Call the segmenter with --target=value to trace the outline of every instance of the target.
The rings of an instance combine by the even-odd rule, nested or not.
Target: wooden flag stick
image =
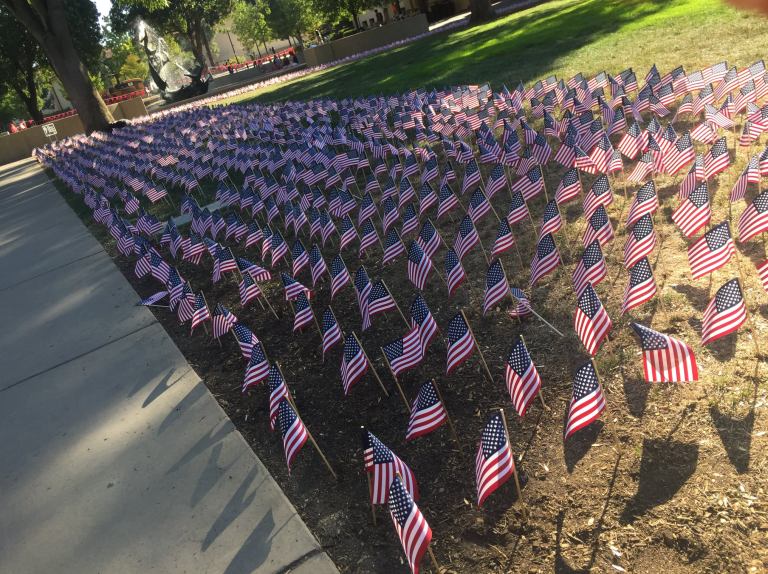
[[[480,359],[485,371],[488,375],[490,382],[493,382],[493,376],[492,376],[483,354],[482,350],[466,317],[463,310],[460,312],[468,328],[473,339],[479,355]]]
[[[522,492],[518,476],[517,466],[515,463],[515,468],[513,474],[516,489],[518,497],[518,502],[522,504],[523,503],[522,496]],[[506,419],[505,414],[503,408],[499,408],[499,412],[501,416],[505,431],[506,435],[507,441],[510,442],[509,437],[509,433]],[[514,453],[512,453],[513,461],[514,459]],[[510,451],[511,449],[511,442],[510,444]]]
[[[394,372],[391,367],[391,365],[382,347],[380,347],[382,355],[384,358],[387,365],[392,376],[395,381],[398,391],[404,403],[406,411],[409,415],[410,412],[410,405],[400,384],[396,374]]]
[[[514,244],[519,262],[522,271],[526,270],[525,269],[525,265],[524,265],[520,250],[519,249],[518,242],[515,240]]]
[[[427,549],[434,567],[438,574],[441,570],[439,563],[437,561],[430,544]]]
[[[369,500],[373,525],[376,526],[377,524],[376,511],[376,507],[372,500],[373,490],[373,486],[370,474],[367,470],[365,472],[368,484],[369,494]]]
[[[490,260],[485,249],[483,245],[483,243],[478,234],[478,244],[479,244],[482,251],[484,257],[488,266],[490,266]]]
[[[308,438],[318,453],[327,468],[335,480],[338,481],[338,477],[334,471],[325,455],[318,445],[311,432],[303,422],[302,418],[289,390],[287,393],[289,402],[293,408],[298,418],[301,420],[304,425]],[[280,364],[276,362],[277,367],[283,380],[286,381],[286,379],[282,371]],[[286,385],[287,388],[287,381]]]
[[[549,410],[543,398],[543,396],[541,392],[541,389],[539,389],[538,394],[538,396],[542,405],[542,407],[548,410]],[[527,350],[528,348],[527,344],[522,334],[520,334],[520,338]]]
[[[565,337],[562,333],[551,324],[547,321],[532,308],[532,305],[529,304],[529,308],[534,315],[551,329],[555,332],[562,337]],[[512,294],[513,299],[520,302],[520,300]]]
[[[549,203],[548,192],[547,194],[546,177],[545,171],[543,165],[539,164],[540,170],[541,168],[542,180],[543,190],[545,195],[545,199],[547,203]]]
[[[254,281],[259,288],[264,299],[275,318],[279,320],[279,317],[267,297],[266,292],[258,283]]]
[[[399,313],[405,324],[407,329],[411,329],[411,325],[406,318],[399,305],[393,295],[391,290],[389,289],[384,280],[382,280],[382,284],[389,293]]]
[[[201,289],[201,294],[205,303],[206,307],[208,307],[209,311],[209,313],[211,312],[210,307],[210,305],[208,304],[203,291]],[[218,338],[216,339],[221,349],[223,346],[221,342]],[[208,334],[207,328],[206,330],[206,334]]]
[[[352,335],[355,340],[360,348],[369,365],[369,366],[386,397],[390,396],[384,385],[373,363],[368,356],[364,348],[354,332],[352,332]]]
[[[443,406],[443,408],[446,414],[446,419],[448,423],[453,438],[461,451],[461,444],[459,440],[458,435],[456,430],[452,419],[448,412],[446,405],[440,390],[437,384],[436,379],[432,378],[431,381],[438,397]]]

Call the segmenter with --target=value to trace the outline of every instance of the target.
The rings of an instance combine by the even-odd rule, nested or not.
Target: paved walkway
[[[147,308],[135,307],[138,296],[33,161],[25,161],[0,168],[0,481],[0,573],[57,573],[283,573],[322,574],[338,572],[284,495]]]

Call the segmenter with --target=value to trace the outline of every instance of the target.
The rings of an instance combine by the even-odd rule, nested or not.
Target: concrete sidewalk
[[[204,572],[216,573],[287,572],[322,574],[338,572],[269,474],[148,310],[134,305],[139,298],[34,162],[24,161],[0,169],[0,353],[0,572],[19,574],[51,572],[71,573]]]

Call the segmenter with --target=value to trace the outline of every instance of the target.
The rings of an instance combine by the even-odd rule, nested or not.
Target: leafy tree
[[[98,26],[93,27],[93,17],[95,8],[90,0],[17,0],[2,0],[2,3],[39,44],[79,114],[87,133],[109,129],[113,119],[92,81],[78,50],[83,50],[87,62],[91,55],[86,48],[93,45],[92,41],[95,37],[98,44]]]
[[[47,64],[45,57],[40,47],[35,40],[5,7],[0,7],[0,81],[4,87],[4,95],[12,91],[35,122],[41,123],[43,119],[38,94],[38,70]]]
[[[131,53],[126,58],[120,70],[120,76],[124,79],[131,79],[136,78],[144,80],[148,74],[148,65],[135,54]]]
[[[270,8],[265,0],[254,0],[248,3],[241,0],[235,4],[232,14],[233,29],[236,35],[242,44],[247,50],[252,51],[254,47],[258,50],[258,44],[262,43],[266,52],[267,49],[266,42],[273,37],[273,32],[269,24],[267,19],[270,14]]]
[[[338,19],[339,17],[348,16],[352,18],[356,30],[360,29],[359,14],[364,11],[381,5],[381,0],[322,0],[322,7],[332,19]]]
[[[284,38],[294,37],[298,40],[299,46],[303,47],[303,36],[314,31],[322,22],[322,8],[313,0],[269,0],[270,13],[268,19],[271,28],[277,37]]]

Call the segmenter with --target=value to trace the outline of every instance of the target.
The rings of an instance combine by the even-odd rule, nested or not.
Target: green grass
[[[655,62],[662,71],[681,65],[690,71],[724,59],[742,66],[763,57],[768,29],[768,20],[750,13],[737,11],[716,0],[555,0],[484,25],[430,37],[401,48],[289,82],[245,94],[226,102],[295,100],[328,97],[338,98],[385,93],[396,93],[415,88],[490,82],[495,88],[504,83],[513,87],[518,81],[529,82],[553,73],[568,78],[578,72],[592,74],[605,70],[615,73],[631,66],[641,75]]]

